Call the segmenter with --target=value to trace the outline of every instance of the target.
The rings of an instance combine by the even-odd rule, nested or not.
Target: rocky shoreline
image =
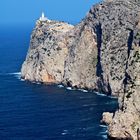
[[[76,88],[90,89],[95,90],[101,93],[118,97],[119,109],[115,114],[103,113],[103,120],[108,126],[108,134],[110,139],[127,139],[140,140],[140,69],[140,0],[104,0],[104,1],[92,7],[84,19],[79,24],[75,26],[63,22],[48,20],[50,21],[42,21],[38,20],[31,36],[30,47],[28,51],[26,59],[22,66],[21,73],[23,79],[31,81],[46,83],[59,83]]]

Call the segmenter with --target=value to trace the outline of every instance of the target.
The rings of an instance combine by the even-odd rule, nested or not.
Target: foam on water
[[[100,125],[100,127],[105,128],[107,128],[107,125]]]
[[[21,72],[14,72],[12,73],[0,73],[0,75],[21,75]]]
[[[105,97],[103,96],[108,96],[106,94],[98,93],[100,92],[95,92],[97,95]]]
[[[100,126],[103,130],[98,134],[101,135],[102,138],[106,140],[109,138],[107,138],[107,134],[108,130],[107,132],[107,126],[105,125],[100,125]]]
[[[21,75],[21,72],[15,72],[13,73],[9,73],[9,75]]]
[[[13,73],[8,73],[5,75],[14,75],[16,78],[22,80],[20,81],[25,81],[25,80],[21,78],[21,72],[15,72]],[[112,96],[108,96],[105,94],[103,94],[98,92],[94,92],[96,95],[105,97],[105,96],[113,99],[117,99],[117,97]],[[88,93],[90,91],[83,89],[79,89],[77,90],[81,91],[85,93]],[[71,87],[66,87],[67,90],[76,90]],[[60,84],[57,86],[60,88],[64,88],[64,85]],[[38,84],[42,84],[38,82],[36,83],[36,82],[32,82],[34,85],[35,83]],[[4,75],[5,74],[1,74],[0,72],[0,75]]]
[[[21,79],[21,72],[15,72],[13,73],[8,73],[8,75],[14,75],[16,78]]]
[[[105,94],[97,92],[94,92],[96,95],[106,97],[113,99],[117,99],[117,97],[113,96],[109,96]]]
[[[114,99],[119,99],[117,97],[113,96],[108,96],[109,98]]]
[[[107,135],[102,135],[102,136],[105,140],[109,139],[107,137]]]
[[[68,130],[62,130],[64,131],[60,134],[63,135],[67,135],[68,134]]]
[[[101,135],[103,135],[107,134],[107,130],[105,131],[100,132]]]
[[[82,89],[78,89],[78,90],[83,92],[88,93],[88,90]]]
[[[59,88],[63,88],[64,86],[60,84],[61,85],[58,85]]]
[[[25,81],[25,79],[21,79],[21,81]]]
[[[88,90],[83,89],[76,89],[78,90],[82,92],[88,93]],[[74,89],[71,87],[66,87],[67,90],[77,90],[75,89]],[[64,88],[64,85],[60,84],[56,86],[60,87],[58,88]]]
[[[35,84],[39,85],[42,83],[38,82]]]

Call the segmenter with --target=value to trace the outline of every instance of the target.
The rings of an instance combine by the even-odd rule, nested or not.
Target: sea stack
[[[31,81],[47,83],[60,83],[77,88],[82,88],[91,90],[95,90],[102,93],[118,97],[119,107],[115,114],[104,113],[104,118],[108,120],[105,114],[113,118],[107,122],[108,126],[108,135],[110,139],[131,139],[135,140],[139,139],[140,119],[140,47],[140,0],[105,0],[97,5],[92,6],[85,18],[80,23],[75,26],[62,22],[50,20],[50,22],[38,20],[31,36],[30,47],[28,51],[26,59],[22,66],[21,73],[23,79]]]

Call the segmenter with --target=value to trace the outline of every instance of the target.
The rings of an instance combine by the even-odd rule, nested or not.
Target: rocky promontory
[[[131,139],[135,140],[140,139],[140,0],[105,0],[102,2],[93,6],[82,21],[75,26],[62,22],[48,20],[44,21],[38,20],[35,28],[32,33],[29,50],[25,61],[23,64],[21,72],[22,78],[31,81],[47,83],[62,83],[65,85],[77,88],[82,88],[97,91],[109,95],[116,96],[118,97],[119,107],[115,114],[104,113],[102,120],[108,124],[108,134],[110,139]]]
[[[69,38],[65,37],[68,31],[73,29],[75,27],[73,26],[63,22],[51,21],[42,21],[38,20],[35,28],[33,31],[31,36],[30,47],[28,51],[26,59],[22,67],[21,74],[22,72],[22,77],[26,80],[38,82],[49,83],[58,83],[62,82],[64,73],[64,70],[65,60],[68,53],[68,49],[67,46]]]

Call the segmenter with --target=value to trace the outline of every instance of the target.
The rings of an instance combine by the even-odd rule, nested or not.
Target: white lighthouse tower
[[[48,20],[47,16],[46,18],[44,12],[42,12],[42,15],[39,20],[42,21],[51,21],[49,20]]]

